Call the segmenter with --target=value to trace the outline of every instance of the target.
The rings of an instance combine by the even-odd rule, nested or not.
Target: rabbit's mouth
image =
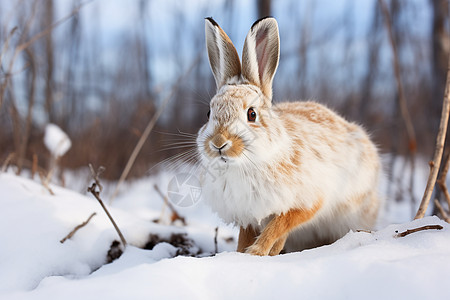
[[[230,161],[230,158],[234,158],[239,156],[243,151],[244,145],[242,140],[238,135],[230,134],[226,131],[222,131],[207,138],[204,143],[204,150],[209,157],[213,158],[217,158],[226,163]]]

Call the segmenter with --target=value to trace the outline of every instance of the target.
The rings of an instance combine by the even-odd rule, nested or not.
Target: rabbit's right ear
[[[218,90],[230,80],[237,76],[239,77],[241,73],[241,66],[238,54],[230,39],[215,21],[210,17],[205,19],[205,29],[206,43],[210,66],[216,82],[217,90]]]
[[[279,61],[279,35],[277,21],[271,17],[266,17],[255,22],[252,26],[246,38],[244,45],[242,59],[242,77],[243,77],[253,84],[260,87],[262,92],[266,95],[268,99],[272,100],[272,83]]]

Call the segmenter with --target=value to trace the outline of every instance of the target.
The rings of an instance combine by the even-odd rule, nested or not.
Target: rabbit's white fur
[[[347,121],[322,105],[312,102],[295,102],[272,105],[272,80],[278,64],[279,42],[277,22],[272,18],[266,18],[256,22],[247,36],[244,47],[242,67],[234,46],[224,32],[211,18],[206,20],[206,38],[211,67],[218,87],[216,95],[211,100],[209,121],[199,130],[197,142],[203,168],[202,189],[203,197],[225,222],[239,225],[241,229],[252,228],[258,233],[263,233],[256,241],[249,244],[248,252],[265,256],[278,240],[281,248],[269,253],[277,254],[284,244],[283,236],[288,236],[285,251],[299,250],[335,241],[351,229],[370,229],[374,224],[379,206],[377,191],[380,163],[376,148],[362,128]],[[256,120],[250,121],[248,114],[251,107],[256,113]],[[288,219],[282,221],[283,227],[274,221],[268,226],[276,217]],[[268,228],[276,226],[283,228]]]

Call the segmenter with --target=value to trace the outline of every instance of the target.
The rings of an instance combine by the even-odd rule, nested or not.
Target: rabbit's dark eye
[[[210,109],[207,113],[207,117],[209,120],[210,116]]]
[[[251,122],[255,122],[257,115],[254,109],[253,108],[249,108],[247,112],[248,121]]]

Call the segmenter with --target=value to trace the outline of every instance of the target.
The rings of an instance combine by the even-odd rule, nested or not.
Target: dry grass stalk
[[[187,224],[185,218],[181,216],[180,215],[169,201],[166,195],[165,196],[156,184],[155,183],[154,188],[163,200],[166,205],[168,206],[172,213],[171,220],[172,223],[177,220],[180,220],[183,224],[185,227]]]
[[[41,182],[42,186],[47,189],[51,195],[55,195],[51,188],[50,188],[48,180],[47,182],[47,177],[41,172],[38,172]]]
[[[423,218],[427,209],[436,181],[441,163],[444,147],[447,130],[450,107],[450,58],[449,63],[447,71],[447,76],[444,96],[440,122],[438,134],[436,139],[436,143],[435,150],[432,162],[430,164],[430,171],[425,191],[420,205],[416,215],[415,219]]]
[[[75,233],[80,229],[87,225],[90,221],[96,214],[95,212],[91,214],[87,220],[82,223],[78,225],[65,237],[61,240],[60,239],[60,243],[63,243],[68,239],[72,238]]]

